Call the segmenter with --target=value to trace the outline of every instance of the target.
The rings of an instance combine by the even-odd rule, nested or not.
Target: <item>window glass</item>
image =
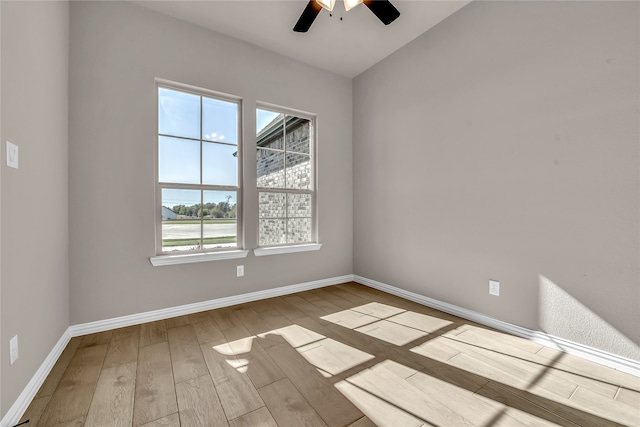
[[[238,220],[240,186],[239,161],[240,145],[238,139],[239,117],[239,102],[211,97],[208,91],[203,90],[202,94],[191,88],[187,92],[173,87],[158,86],[157,171],[157,186],[161,197],[158,208],[161,212],[157,246],[159,253],[182,251],[193,252],[237,247],[241,228]]]

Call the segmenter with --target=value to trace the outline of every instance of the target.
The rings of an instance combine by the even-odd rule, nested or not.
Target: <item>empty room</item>
[[[264,427],[640,426],[640,1],[331,0],[237,1],[0,1],[0,426]]]

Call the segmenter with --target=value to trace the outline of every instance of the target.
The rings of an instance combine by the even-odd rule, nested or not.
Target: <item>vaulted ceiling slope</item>
[[[187,22],[239,39],[317,67],[348,77],[356,76],[419,36],[470,2],[453,0],[430,0],[392,1],[401,13],[400,17],[388,26],[384,26],[374,14],[362,5],[346,12],[342,1],[337,1],[333,13],[323,10],[308,33],[294,33],[292,29],[306,5],[306,0],[273,1],[269,0],[243,1],[236,0],[228,1],[213,0],[205,1],[177,1],[133,1],[138,5]]]

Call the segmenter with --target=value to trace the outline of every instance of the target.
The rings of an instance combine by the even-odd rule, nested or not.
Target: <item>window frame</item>
[[[309,189],[262,187],[258,185],[257,164],[257,158],[255,163],[256,171],[256,195],[258,210],[256,217],[257,246],[253,253],[257,256],[313,250],[320,249],[318,226],[318,213],[317,196],[318,188],[317,181],[318,159],[318,119],[316,114],[264,102],[257,101],[255,109],[256,116],[258,109],[279,114],[284,114],[283,127],[283,150],[266,148],[268,150],[284,152],[285,166],[283,171],[286,177],[286,158],[287,154],[286,135],[286,116],[293,116],[310,121],[310,148],[309,152],[311,169]],[[259,200],[261,192],[293,194],[309,194],[311,198],[311,240],[306,242],[286,243],[264,245],[260,245],[260,215]],[[285,227],[289,220],[286,208],[285,210]],[[257,135],[257,120],[253,134]],[[258,147],[256,139],[256,154],[261,147]],[[285,237],[289,229],[285,228]]]
[[[154,85],[155,91],[155,132],[154,143],[155,163],[154,167],[155,205],[155,248],[156,256],[151,259],[153,265],[165,265],[170,264],[174,262],[156,263],[171,258],[177,258],[183,262],[196,262],[200,259],[204,260],[227,259],[226,253],[232,255],[237,254],[246,256],[247,251],[244,251],[243,202],[243,148],[242,115],[243,109],[242,98],[232,95],[203,88],[157,78]],[[203,200],[203,191],[223,191],[236,192],[236,247],[204,248],[204,219],[200,217],[200,235],[201,245],[200,249],[188,250],[163,251],[162,240],[162,189],[173,189],[196,190],[201,191],[201,204]],[[200,184],[192,184],[161,182],[159,178],[159,146],[160,138],[164,136],[175,137],[175,135],[165,135],[160,133],[159,112],[159,92],[161,88],[192,94],[200,97],[200,132],[199,139],[189,138],[184,139],[200,142]],[[203,125],[203,97],[237,104],[237,138],[235,146],[237,147],[237,186],[202,184],[203,170],[203,142],[219,142],[202,139]],[[233,144],[221,144],[233,146]],[[205,256],[209,254],[213,256]]]

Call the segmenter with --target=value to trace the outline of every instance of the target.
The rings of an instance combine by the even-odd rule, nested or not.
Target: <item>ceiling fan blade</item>
[[[310,0],[293,29],[296,32],[307,32],[319,13],[323,8],[314,0]]]
[[[389,0],[364,0],[364,4],[387,26],[400,16],[400,12],[391,4]]]

